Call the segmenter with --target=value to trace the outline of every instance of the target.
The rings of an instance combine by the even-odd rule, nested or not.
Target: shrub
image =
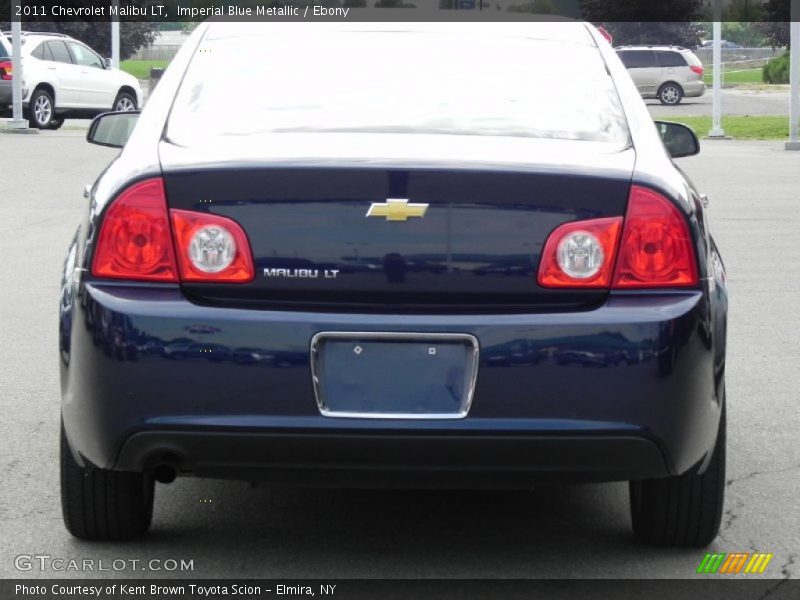
[[[789,69],[790,61],[788,51],[782,56],[771,60],[762,70],[763,82],[770,84],[789,84]]]

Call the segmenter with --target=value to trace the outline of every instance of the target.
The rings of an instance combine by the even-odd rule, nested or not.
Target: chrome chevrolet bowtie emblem
[[[387,199],[386,203],[372,203],[365,217],[385,217],[387,221],[406,221],[411,217],[424,217],[428,208],[428,204],[424,203],[411,203],[406,199]]]

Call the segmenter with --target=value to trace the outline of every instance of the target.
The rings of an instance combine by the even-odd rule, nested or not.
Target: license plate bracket
[[[477,379],[479,348],[477,339],[473,335],[456,333],[358,332],[323,332],[315,335],[311,344],[311,370],[318,408],[324,416],[351,418],[446,419],[464,418],[469,412]]]

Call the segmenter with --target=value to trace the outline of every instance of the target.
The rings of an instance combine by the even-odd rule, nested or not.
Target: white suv
[[[91,117],[104,112],[136,110],[142,103],[142,93],[138,80],[125,72],[111,68],[109,61],[81,42],[63,34],[24,32],[22,37],[23,107],[32,127],[43,129],[58,129],[66,117]]]

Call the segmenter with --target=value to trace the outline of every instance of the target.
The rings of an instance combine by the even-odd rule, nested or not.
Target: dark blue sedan
[[[630,481],[632,525],[641,541],[667,545],[706,545],[715,538],[723,509],[725,454],[725,363],[727,296],[724,267],[709,230],[702,197],[672,160],[700,150],[695,133],[679,124],[654,123],[614,50],[592,26],[580,23],[366,25],[213,23],[201,25],[181,49],[141,114],[107,114],[93,121],[88,140],[123,149],[91,188],[90,205],[66,259],[61,291],[62,493],[66,528],[78,538],[119,540],[142,535],[150,525],[155,485],[186,475],[314,486],[525,488],[540,480]]]

